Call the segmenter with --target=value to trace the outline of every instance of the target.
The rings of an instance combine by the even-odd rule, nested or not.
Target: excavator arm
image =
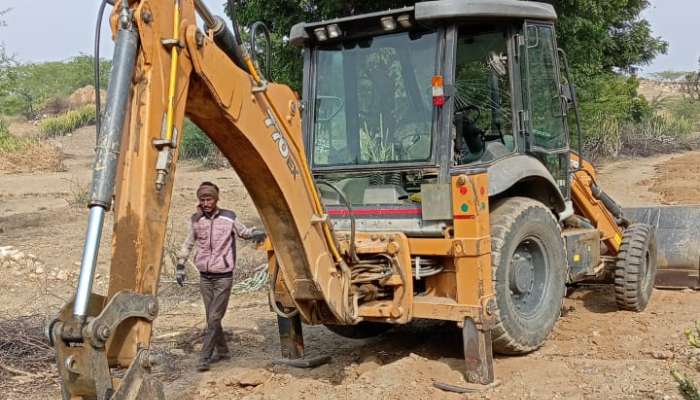
[[[295,309],[307,322],[319,319],[349,324],[356,320],[350,293],[350,271],[325,215],[301,145],[301,103],[290,88],[265,81],[233,31],[229,32],[220,18],[213,16],[199,0],[117,0],[111,20],[115,41],[114,62],[94,169],[88,226],[76,298],[66,305],[48,331],[56,349],[64,399],[85,398],[110,399],[163,398],[161,386],[148,376],[152,322],[158,314],[157,292],[168,216],[183,124],[186,116],[202,128],[230,162],[254,201],[274,249],[274,265],[289,296],[279,301],[285,310]],[[92,293],[92,283],[105,213],[111,209],[115,212],[109,287],[105,297]],[[110,374],[113,367],[129,368],[120,380]],[[196,23],[197,11],[209,28],[200,30]]]

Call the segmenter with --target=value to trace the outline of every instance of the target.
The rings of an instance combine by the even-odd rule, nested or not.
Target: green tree
[[[77,89],[94,83],[93,64],[93,57],[83,55],[61,62],[50,62],[19,65],[15,63],[4,69],[0,91],[0,109],[9,114],[22,114],[28,118],[35,118],[45,103],[54,98],[67,96]],[[111,63],[108,61],[101,61],[101,83],[105,88]]]
[[[641,12],[650,5],[648,0],[549,0],[559,14],[558,33],[559,44],[567,51],[577,75],[588,76],[619,71],[633,72],[635,66],[648,64],[657,55],[666,51],[667,43],[652,35],[649,23],[640,17]],[[238,22],[244,25],[257,21],[264,21],[273,32],[275,53],[273,69],[276,79],[290,84],[296,89],[300,87],[301,61],[298,50],[284,44],[282,39],[295,23],[303,21],[309,22],[405,6],[406,1],[386,0],[375,1],[361,0],[339,2],[332,0],[242,0],[238,8]]]

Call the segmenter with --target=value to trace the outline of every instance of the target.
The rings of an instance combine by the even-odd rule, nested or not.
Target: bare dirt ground
[[[205,319],[196,284],[182,289],[171,283],[160,284],[161,313],[155,324],[154,347],[162,362],[153,371],[165,384],[168,399],[608,399],[680,399],[670,369],[677,368],[700,381],[700,373],[691,366],[697,354],[687,348],[683,331],[700,318],[700,293],[688,291],[656,291],[648,311],[640,314],[616,311],[610,288],[600,286],[577,289],[565,302],[565,313],[543,348],[525,357],[497,357],[494,364],[498,385],[468,395],[448,394],[432,387],[433,381],[464,385],[460,370],[462,366],[460,332],[451,324],[418,322],[368,340],[346,340],[320,327],[305,327],[306,350],[310,355],[332,355],[332,363],[312,370],[297,370],[271,364],[279,352],[276,322],[263,292],[233,296],[224,324],[234,358],[217,364],[207,373],[193,372]],[[66,172],[34,174],[0,174],[0,248],[7,245],[32,256],[23,264],[0,264],[0,320],[33,314],[52,315],[73,292],[86,222],[86,210],[77,206],[89,180],[94,128],[86,128],[59,140],[66,155]],[[697,180],[700,152],[609,162],[601,169],[600,180],[607,191],[625,205],[700,202]],[[216,181],[222,189],[223,206],[233,208],[246,225],[260,224],[252,203],[232,170],[203,170],[194,163],[181,163],[178,170],[171,219],[173,244],[183,239],[186,217],[193,211],[195,186],[202,180]],[[57,399],[61,397],[56,383],[40,385],[18,379],[13,388],[0,383],[0,399]],[[104,291],[108,273],[110,233],[106,229],[101,250],[96,291]],[[249,244],[241,243],[241,265],[248,269],[264,262],[264,257]],[[0,380],[13,381],[12,374],[0,373]],[[173,272],[168,264],[165,278]]]

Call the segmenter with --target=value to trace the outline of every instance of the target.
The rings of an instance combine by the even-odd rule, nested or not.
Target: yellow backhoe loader
[[[416,319],[453,321],[463,330],[466,379],[475,383],[493,382],[492,353],[523,354],[540,347],[558,319],[567,284],[590,281],[614,284],[617,304],[624,310],[643,311],[649,301],[658,264],[653,226],[631,221],[597,183],[594,168],[571,149],[567,113],[577,110],[575,92],[568,77],[565,55],[556,45],[554,9],[548,4],[510,0],[445,0],[420,2],[407,8],[293,26],[289,44],[299,47],[305,63],[302,98],[261,71],[256,58],[268,33],[262,23],[250,27],[251,44],[243,45],[232,6],[232,30],[199,0],[117,0],[111,16],[115,53],[94,167],[87,232],[76,296],[49,327],[49,335],[56,349],[64,399],[163,399],[163,387],[149,375],[152,324],[158,313],[157,291],[162,262],[162,251],[183,123],[186,115],[206,133],[226,157],[248,191],[269,235],[270,307],[278,316],[282,362],[307,368],[325,360],[304,358],[302,324],[324,324],[332,331],[348,337],[367,337]],[[105,212],[115,213],[109,288],[103,297],[91,289]]]

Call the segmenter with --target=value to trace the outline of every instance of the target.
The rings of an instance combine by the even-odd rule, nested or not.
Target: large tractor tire
[[[506,199],[495,205],[491,213],[492,273],[497,306],[495,327],[492,332],[493,342],[493,350],[502,354],[524,354],[539,348],[551,332],[560,315],[565,290],[566,268],[565,246],[560,227],[552,212],[540,202],[528,198],[514,197]]]
[[[355,325],[332,325],[328,324],[324,326],[335,334],[352,339],[364,339],[377,336],[391,329],[394,325],[386,323],[382,323],[366,321],[363,321]]]
[[[657,267],[657,255],[656,242],[653,228],[646,224],[636,223],[629,226],[624,232],[615,267],[615,273],[614,282],[616,302],[619,309],[639,312],[644,310],[648,304],[653,290]]]

